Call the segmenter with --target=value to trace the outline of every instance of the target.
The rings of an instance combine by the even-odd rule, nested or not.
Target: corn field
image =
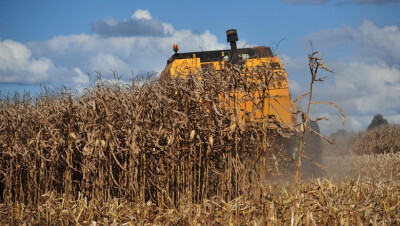
[[[400,140],[398,139],[400,136],[400,125],[387,125],[385,126],[380,126],[371,130],[366,131],[362,133],[355,133],[352,138],[353,142],[350,145],[350,149],[356,154],[376,154],[391,153],[395,153],[400,152]]]
[[[400,171],[395,171],[392,181],[377,184],[368,178],[336,183],[324,179],[292,185],[278,185],[266,182],[296,174],[296,166],[301,167],[301,158],[295,161],[287,154],[294,137],[298,136],[295,145],[300,145],[300,152],[306,145],[303,138],[309,111],[297,113],[302,117],[302,130],[288,126],[276,119],[267,115],[260,121],[245,122],[237,116],[240,106],[232,92],[239,90],[257,90],[261,96],[244,95],[243,99],[255,101],[254,111],[261,111],[264,102],[259,100],[268,96],[268,90],[275,81],[282,79],[267,67],[262,67],[255,73],[256,79],[249,79],[242,75],[241,67],[235,65],[222,71],[203,70],[184,79],[160,80],[151,77],[135,79],[129,84],[117,84],[99,79],[94,87],[87,89],[80,96],[68,90],[45,90],[39,95],[34,97],[25,94],[0,99],[0,223],[12,225],[25,223],[32,224],[68,225],[73,224],[94,225],[98,223],[106,225],[171,224],[187,225],[198,224],[278,225],[282,224],[301,225],[339,224],[348,225],[369,223],[374,224],[399,224],[400,187],[396,180]],[[256,112],[249,112],[244,117],[251,117]]]

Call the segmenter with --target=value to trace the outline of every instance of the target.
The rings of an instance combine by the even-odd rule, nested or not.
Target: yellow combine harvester
[[[220,73],[228,77],[239,72],[239,77],[234,78],[241,80],[242,86],[230,90],[228,96],[219,95],[220,104],[226,109],[231,109],[244,125],[250,122],[263,122],[269,132],[279,132],[278,142],[286,146],[286,156],[294,160],[298,158],[298,137],[294,129],[297,125],[296,106],[291,99],[287,74],[280,60],[274,55],[269,47],[263,46],[248,48],[237,48],[236,41],[238,42],[237,29],[226,30],[227,37],[227,41],[230,42],[231,49],[209,51],[178,53],[178,46],[176,43],[173,47],[175,54],[168,59],[166,67],[161,74],[161,80],[168,80],[180,78],[184,79],[191,74],[201,79],[201,72],[209,70],[216,72],[216,76],[219,71],[228,73]],[[307,156],[308,160],[303,164],[302,171],[306,177],[322,176],[322,170],[317,167],[315,163],[322,163],[322,146],[320,137],[307,131],[305,135],[306,146],[302,156]],[[319,133],[318,123],[310,121],[308,127]],[[281,129],[276,130],[278,127],[283,128],[287,128],[286,133]],[[244,89],[243,83],[249,84],[247,89]]]
[[[252,75],[254,71],[259,69],[260,67],[267,68],[268,73],[273,74],[271,81],[268,81],[268,92],[263,94],[259,91],[235,91],[232,95],[240,106],[239,114],[243,121],[251,121],[269,118],[274,118],[282,124],[288,126],[293,126],[297,123],[296,116],[292,114],[296,109],[290,97],[287,74],[278,58],[274,55],[269,47],[264,46],[249,48],[237,48],[236,41],[238,41],[237,30],[232,29],[227,31],[227,41],[230,42],[231,49],[208,51],[194,52],[178,53],[178,45],[174,45],[175,54],[170,57],[167,62],[167,66],[161,74],[161,79],[173,79],[179,77],[184,78],[190,73],[195,74],[203,69],[222,70],[228,65],[241,65],[243,69],[243,76],[247,76],[247,79],[260,79]],[[262,111],[253,109],[256,104],[260,105],[260,101],[264,101]],[[255,112],[250,118],[245,118],[246,113]],[[252,97],[251,100],[242,97],[246,95]]]

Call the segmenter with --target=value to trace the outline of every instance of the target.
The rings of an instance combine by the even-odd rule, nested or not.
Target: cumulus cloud
[[[317,96],[325,99],[328,98],[340,103],[346,110],[350,114],[374,114],[379,110],[392,114],[395,114],[400,108],[400,102],[396,101],[400,98],[400,68],[397,66],[390,66],[384,63],[369,64],[361,62],[353,62],[349,63],[338,63],[333,65],[337,72],[333,75],[333,84],[321,85],[321,88],[316,90]]]
[[[121,71],[128,71],[130,70],[130,66],[125,61],[114,55],[113,54],[100,52],[100,53],[90,59],[89,62],[88,69],[92,71],[112,71],[117,69]]]
[[[160,72],[166,64],[166,60],[173,54],[172,47],[173,43],[178,43],[182,51],[200,51],[200,46],[204,50],[222,49],[228,46],[224,43],[219,43],[216,36],[207,31],[200,33],[195,33],[189,30],[179,30],[167,37],[105,37],[84,34],[80,35],[61,36],[55,37],[50,40],[42,42],[32,42],[27,44],[32,51],[34,56],[39,57],[44,57],[49,56],[56,65],[63,65],[70,68],[80,67],[86,73],[96,71],[108,72],[111,70],[115,70],[122,74],[127,75],[134,73],[138,73],[154,71]]]
[[[380,63],[351,62],[347,63],[336,63],[330,66],[335,69],[335,73],[329,75],[328,79],[323,83],[316,83],[314,87],[313,94],[314,100],[321,100],[334,102],[340,106],[346,115],[347,121],[347,129],[354,131],[365,129],[371,121],[373,116],[378,113],[381,113],[393,123],[400,123],[400,102],[398,101],[400,97],[400,67],[395,65],[391,66],[385,63]],[[330,121],[321,123],[321,130],[326,134],[330,134],[338,129],[342,129],[341,118],[338,110],[330,105],[314,105],[311,109],[313,117],[327,117]],[[303,94],[306,91],[302,90]],[[303,105],[307,104],[304,101]]]
[[[147,10],[138,9],[132,16],[131,18],[122,21],[118,21],[112,18],[107,18],[102,20],[98,20],[93,23],[91,28],[93,33],[109,37],[114,36],[130,37],[139,36],[166,36],[171,35],[171,32],[173,32],[173,28],[170,24],[164,23],[152,18],[151,13]]]
[[[381,28],[374,25],[371,21],[365,20],[358,29],[354,29],[350,27],[346,26],[346,30],[354,41],[356,42],[359,49],[363,54],[365,56],[369,56],[369,58],[379,59],[390,64],[400,64],[400,31],[398,26],[385,26]]]
[[[317,46],[320,48],[328,48],[333,47],[330,52],[338,50],[346,50],[344,52],[348,53],[353,50],[354,54],[353,58],[359,61],[374,62],[380,61],[388,63],[390,65],[400,64],[400,31],[399,26],[393,25],[388,25],[381,27],[376,26],[374,23],[368,20],[364,20],[358,28],[354,28],[347,25],[339,28],[335,28],[318,31],[307,35],[301,38],[300,42],[304,43],[310,40]]]
[[[207,31],[201,33],[188,30],[175,30],[172,25],[163,24],[163,29],[171,33],[167,36],[135,36],[131,37],[91,35],[87,34],[77,34],[65,36],[57,36],[45,41],[22,43],[10,40],[0,41],[0,83],[17,83],[22,84],[57,83],[81,90],[90,83],[88,74],[102,73],[102,79],[113,79],[113,71],[127,81],[137,74],[144,74],[161,71],[166,66],[166,60],[173,54],[172,45],[178,43],[182,51],[195,51],[221,49],[229,48],[226,43],[220,43],[216,36]],[[153,20],[148,10],[137,10],[132,16],[132,20],[144,20],[149,21]],[[109,20],[109,24],[114,23]]]
[[[318,31],[301,38],[302,43],[312,39],[317,48],[322,47],[324,53],[328,56],[339,49],[341,54],[346,53],[343,57],[327,62],[334,73],[325,73],[321,70],[318,75],[329,75],[324,83],[316,83],[314,90],[314,99],[334,102],[342,107],[347,117],[347,129],[355,131],[366,128],[375,114],[381,113],[393,123],[400,123],[400,82],[400,31],[398,26],[385,26],[379,27],[370,21],[366,20],[358,27],[354,28],[346,25],[342,27]],[[307,92],[307,85],[304,81],[308,81],[307,63],[305,57],[287,57],[288,61],[287,69],[291,78],[296,80],[300,85],[291,91],[297,96]],[[322,130],[327,134],[343,128],[340,123],[341,119],[336,109],[329,106],[313,106],[314,117],[329,117],[331,122],[322,122]]]
[[[8,83],[33,83],[37,81],[43,81],[48,79],[49,73],[48,75],[49,70],[53,67],[52,61],[47,58],[38,58],[32,57],[32,53],[28,47],[21,43],[11,40],[0,40],[0,81]]]
[[[348,119],[348,129],[354,130],[365,129],[375,114],[380,113],[389,118],[396,123],[400,123],[400,101],[400,68],[397,66],[390,66],[384,63],[378,63],[372,64],[361,62],[352,62],[348,63],[337,63],[332,66],[337,72],[332,75],[333,81],[323,84],[317,84],[314,90],[314,96],[318,99],[331,101],[336,103],[342,107]],[[339,120],[338,111],[334,108],[325,107],[315,108],[316,114],[329,115],[330,119],[334,119],[335,122]],[[340,128],[340,124],[331,123],[335,125],[333,128],[324,128],[332,133],[336,129]]]
[[[72,79],[75,85],[75,88],[78,92],[83,93],[84,88],[87,88],[89,85],[89,79],[88,75],[84,74],[81,70],[80,68],[73,68],[73,72],[77,73],[72,77]]]
[[[139,10],[136,10],[132,16],[132,19],[138,19],[136,20],[140,19],[151,20],[152,18],[152,17],[149,11],[147,10],[137,9]]]

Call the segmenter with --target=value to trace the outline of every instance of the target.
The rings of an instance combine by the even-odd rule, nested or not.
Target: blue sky
[[[322,131],[327,134],[342,128],[355,131],[366,128],[375,113],[382,113],[391,123],[400,123],[400,0],[295,0],[211,1],[207,0],[191,1],[81,0],[0,0],[0,87],[1,95],[26,90],[34,94],[39,91],[42,84],[55,88],[65,86],[80,90],[88,84],[88,74],[95,75],[100,72],[104,78],[110,78],[112,70],[118,72],[127,81],[134,75],[155,71],[160,72],[165,65],[167,59],[172,53],[172,44],[178,43],[182,52],[228,48],[225,33],[226,29],[237,28],[239,36],[239,47],[246,46],[266,45],[272,47],[284,63],[291,81],[291,93],[295,97],[305,92],[308,87],[309,75],[307,67],[307,56],[311,51],[310,39],[314,49],[319,51],[334,73],[323,74],[328,76],[325,82],[317,85],[315,92],[316,99],[321,100],[332,101],[343,107],[347,117],[347,127],[342,126],[336,109],[329,107],[313,107],[314,116],[327,116],[331,121],[322,123]]]

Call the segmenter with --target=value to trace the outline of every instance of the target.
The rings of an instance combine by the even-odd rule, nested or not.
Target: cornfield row
[[[100,202],[94,199],[89,200],[81,195],[75,200],[71,200],[49,193],[42,197],[42,201],[38,207],[31,208],[21,203],[16,203],[10,211],[3,211],[8,209],[4,204],[0,206],[0,219],[4,219],[2,223],[16,224],[51,225],[141,225],[273,225],[398,225],[400,221],[400,183],[386,182],[378,182],[368,179],[362,178],[346,182],[334,183],[326,180],[303,184],[296,190],[288,186],[265,185],[260,196],[255,199],[250,199],[245,195],[229,201],[214,197],[207,199],[200,203],[194,203],[188,202],[177,208],[169,208],[157,206],[150,202],[146,203],[135,203],[122,199],[112,199],[105,202]],[[8,214],[12,214],[13,217],[11,221]],[[396,160],[400,160],[399,155]]]
[[[353,135],[352,140],[349,147],[355,154],[372,154],[395,153],[400,152],[400,139],[398,139],[400,136],[400,125],[386,125],[384,126],[380,126],[371,130],[368,130],[364,132],[357,133]]]
[[[252,82],[239,75],[239,68],[233,67],[224,71],[205,71],[187,78],[168,81],[148,80],[134,80],[131,85],[114,85],[100,80],[95,88],[86,90],[82,96],[77,97],[68,92],[62,91],[58,92],[46,91],[40,97],[26,97],[1,100],[0,114],[1,184],[2,201],[8,203],[29,203],[34,205],[42,202],[42,196],[50,192],[64,195],[69,199],[77,199],[80,193],[89,199],[96,198],[99,202],[109,200],[115,197],[124,197],[128,200],[144,202],[150,201],[160,206],[175,207],[191,202],[195,203],[214,196],[229,200],[244,194],[259,196],[260,184],[266,177],[267,172],[279,173],[280,164],[285,164],[284,147],[276,145],[277,134],[291,133],[290,129],[272,118],[264,121],[244,124],[235,112],[239,106],[231,94],[234,89],[256,89],[267,96],[268,83],[260,83]],[[260,68],[259,76],[268,76],[258,79],[270,82],[280,78],[269,72],[270,68]],[[273,122],[278,129],[270,132],[268,128]],[[229,106],[220,103],[223,98]],[[259,106],[254,108],[263,109],[261,100]]]

